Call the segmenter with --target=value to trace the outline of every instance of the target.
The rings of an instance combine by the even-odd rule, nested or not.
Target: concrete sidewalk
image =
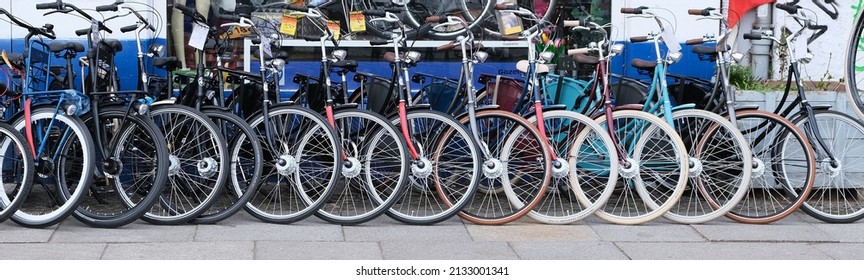
[[[59,225],[45,229],[27,229],[8,221],[0,225],[0,259],[329,259],[364,259],[368,260],[389,259],[562,259],[566,260],[609,259],[864,259],[864,223],[837,225],[822,223],[800,212],[771,225],[745,225],[722,219],[704,225],[680,225],[661,219],[642,226],[622,226],[609,224],[595,218],[572,225],[543,225],[527,218],[504,226],[478,226],[455,218],[433,226],[407,226],[385,217],[357,226],[341,226],[328,224],[313,217],[298,223],[289,225],[265,224],[243,212],[217,225],[155,226],[139,221],[119,229],[96,229],[87,227],[71,217]]]

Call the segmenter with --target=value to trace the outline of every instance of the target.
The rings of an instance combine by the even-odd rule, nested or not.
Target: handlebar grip
[[[236,15],[226,14],[221,14],[219,15],[219,19],[220,19],[228,21],[233,21],[235,22],[240,20],[240,17]]]
[[[197,12],[195,8],[188,7],[182,4],[176,3],[174,4],[174,8],[175,8],[179,10],[185,14],[190,16],[194,16]]]
[[[743,36],[744,39],[751,40],[759,40],[763,39],[763,36],[761,34],[749,33],[745,33]]]
[[[84,29],[80,29],[75,31],[75,34],[79,36],[83,36],[88,34],[90,32],[90,28],[86,28]]]
[[[106,5],[98,6],[95,8],[97,12],[110,11],[116,11],[118,10],[118,6],[114,4],[108,4],[110,5]]]
[[[292,4],[289,4],[286,8],[286,9],[291,10],[302,12],[308,12],[309,10],[309,8],[305,6],[301,6]]]
[[[436,48],[438,51],[442,51],[454,49],[456,46],[456,44],[452,42],[449,42],[449,43],[442,45]]]
[[[621,8],[620,11],[620,13],[625,14],[635,14],[635,9],[633,8]]]
[[[390,43],[389,40],[377,38],[369,41],[370,46],[385,45]]]
[[[120,31],[123,33],[125,33],[136,30],[137,29],[137,25],[133,25],[135,24],[127,26],[121,28]]]
[[[579,48],[577,49],[569,49],[567,52],[568,55],[582,54],[586,54],[591,50],[587,48]]]
[[[567,27],[576,27],[580,26],[580,21],[578,20],[565,20],[563,23],[564,26]]]
[[[38,4],[36,5],[36,9],[42,10],[43,9],[60,9],[60,3],[58,2],[54,2],[50,3],[44,3]]]
[[[520,37],[517,35],[502,35],[501,38],[502,40],[507,41],[515,41],[520,40]]]
[[[516,5],[498,4],[496,4],[492,7],[496,10],[518,10],[518,6]]]
[[[796,5],[791,5],[783,3],[779,3],[774,6],[777,8],[783,10],[790,14],[795,14],[798,12],[798,8],[800,8]]]
[[[383,11],[379,10],[365,10],[363,13],[368,16],[373,16],[382,17],[386,15],[387,14]]]
[[[320,41],[321,39],[321,37],[312,35],[304,35],[300,37],[306,41]]]
[[[443,23],[448,22],[448,21],[446,17],[435,16],[431,16],[429,17],[428,17],[424,20],[428,23]]]
[[[696,38],[694,39],[690,39],[686,41],[685,42],[686,45],[692,45],[701,44],[704,42],[704,38]]]
[[[635,43],[640,42],[644,42],[649,40],[648,37],[649,36],[634,36],[629,38],[630,42]]]
[[[701,9],[688,9],[688,11],[687,11],[689,15],[702,15],[703,10]]]

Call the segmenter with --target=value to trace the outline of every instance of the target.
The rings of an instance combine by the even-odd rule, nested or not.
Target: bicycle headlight
[[[274,69],[278,72],[280,72],[284,70],[285,65],[285,61],[282,59],[277,58],[270,61],[270,63]]]
[[[72,116],[76,115],[78,109],[77,105],[70,103],[64,102],[64,103],[61,107],[63,112],[67,115]]]
[[[683,56],[684,55],[680,52],[676,52],[672,53],[669,53],[667,57],[670,63],[677,63]]]
[[[339,49],[338,50],[334,50],[331,54],[332,58],[336,60],[336,61],[340,61],[344,60],[347,56],[347,51]],[[283,64],[284,66],[284,61]]]
[[[544,62],[547,63],[551,62],[554,58],[555,54],[553,52],[545,51],[539,54],[540,59]]]
[[[146,115],[149,111],[149,105],[145,104],[146,103],[138,102],[136,101],[133,106],[134,106],[133,109],[140,115]]]
[[[624,46],[623,44],[613,44],[610,48],[610,52],[614,54],[620,54],[622,51],[623,53]]]
[[[165,56],[165,54],[166,50],[164,45],[158,44],[151,44],[149,48],[149,53],[156,57],[161,57]]]
[[[421,57],[421,53],[420,53],[416,51],[410,51],[406,53],[405,57],[408,62],[412,62],[414,63],[419,62],[419,61]]]
[[[476,63],[482,63],[486,61],[488,57],[488,53],[487,53],[483,51],[476,51],[473,56]]]

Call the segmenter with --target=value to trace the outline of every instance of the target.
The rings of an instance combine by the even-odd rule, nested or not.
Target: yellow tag
[[[251,29],[246,27],[234,26],[230,27],[226,32],[221,34],[220,37],[222,39],[234,39],[243,38],[249,36],[251,33]]]
[[[287,13],[283,14],[279,32],[283,34],[291,36],[295,36],[297,29],[297,25],[299,16],[290,15]]]
[[[339,40],[341,34],[340,33],[340,22],[335,20],[328,20],[327,23],[327,27],[333,35],[333,36],[335,40]]]
[[[351,33],[352,32],[362,32],[366,31],[365,17],[362,11],[352,11],[350,14],[349,19],[350,17],[349,25]]]

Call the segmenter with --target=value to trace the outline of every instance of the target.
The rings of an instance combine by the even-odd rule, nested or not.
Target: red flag
[[[742,16],[747,12],[756,7],[763,4],[777,2],[774,0],[730,0],[729,8],[728,21],[730,28],[734,28],[739,21]]]

